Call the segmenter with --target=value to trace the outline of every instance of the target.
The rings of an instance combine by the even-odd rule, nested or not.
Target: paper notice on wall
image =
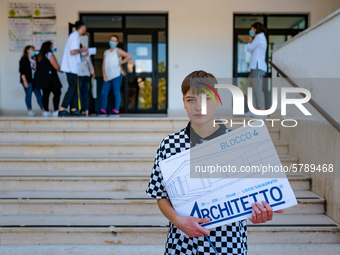
[[[33,46],[35,47],[36,51],[39,51],[41,47],[42,44],[47,41],[51,41],[53,44],[53,49],[55,50],[57,49],[56,40],[56,35],[54,34],[38,34],[33,36]]]
[[[33,19],[33,34],[56,34],[56,20],[54,19]]]
[[[46,17],[52,18],[56,17],[56,5],[52,3],[34,3],[33,6],[33,18],[39,18],[43,17],[44,18],[48,18]]]
[[[145,59],[138,59],[135,61],[136,67],[136,73],[148,72],[152,72],[152,60],[150,59],[151,60]]]
[[[8,17],[11,18],[31,18],[32,16],[32,7],[31,3],[8,3]]]
[[[22,35],[16,36],[10,35],[9,38],[9,50],[12,51],[18,51],[22,52],[27,45],[32,45],[32,36],[30,35]]]
[[[8,20],[9,22],[8,26],[9,30],[9,35],[15,36],[18,35],[32,35],[32,24],[31,19],[10,19]]]

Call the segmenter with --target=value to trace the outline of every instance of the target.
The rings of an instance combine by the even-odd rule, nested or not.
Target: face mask
[[[56,52],[56,48],[53,48],[52,51],[52,53]]]
[[[35,56],[35,52],[34,51],[30,51],[30,54],[33,58]]]
[[[110,41],[109,44],[111,48],[117,47],[115,46],[118,45],[114,42]]]
[[[249,35],[252,37],[254,37],[255,34],[253,30],[251,28],[249,31]]]

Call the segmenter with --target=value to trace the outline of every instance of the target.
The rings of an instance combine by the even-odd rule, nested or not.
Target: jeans
[[[72,110],[73,107],[74,108],[78,109],[78,93],[77,91],[78,77],[76,74],[70,73],[66,73],[67,79],[69,86],[67,91],[65,95],[61,106],[66,109],[67,109],[70,104]]]
[[[39,105],[40,109],[44,109],[42,102],[42,97],[40,89],[33,87],[32,83],[28,83],[28,88],[25,88],[23,84],[23,86],[25,91],[25,102],[28,110],[31,110],[32,108],[31,100],[32,96],[32,91],[33,91],[36,97],[38,105]]]
[[[123,79],[123,75],[122,74],[118,77],[103,83],[101,94],[101,109],[106,110],[107,104],[107,97],[112,86],[113,88],[113,90],[115,98],[115,110],[119,111],[120,106],[121,102],[121,95],[120,91],[122,79]]]
[[[87,111],[89,106],[89,96],[88,91],[89,93],[88,86],[89,88],[90,77],[86,76],[79,76],[79,89],[81,97],[81,110],[83,111]]]

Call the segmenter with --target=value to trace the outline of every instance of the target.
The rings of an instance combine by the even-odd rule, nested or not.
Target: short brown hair
[[[215,76],[202,70],[198,70],[200,71],[195,71],[186,76],[183,81],[182,84],[181,88],[183,96],[185,96],[190,89],[191,88],[196,91],[192,91],[194,94],[194,92],[199,93],[201,92],[202,94],[202,90],[198,90],[199,87],[201,87],[203,86],[199,84],[195,82],[195,83],[190,82],[193,81],[190,79],[196,79],[201,82],[209,85],[214,88],[217,83]]]

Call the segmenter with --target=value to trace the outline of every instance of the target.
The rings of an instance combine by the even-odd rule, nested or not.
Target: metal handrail
[[[310,99],[309,102],[330,124],[340,133],[340,124],[335,121],[337,120],[334,119],[322,108],[312,99]],[[271,61],[268,61],[269,64],[284,78],[294,87],[300,88],[299,87],[294,81],[293,81],[279,68]],[[300,94],[304,96],[301,92]]]

